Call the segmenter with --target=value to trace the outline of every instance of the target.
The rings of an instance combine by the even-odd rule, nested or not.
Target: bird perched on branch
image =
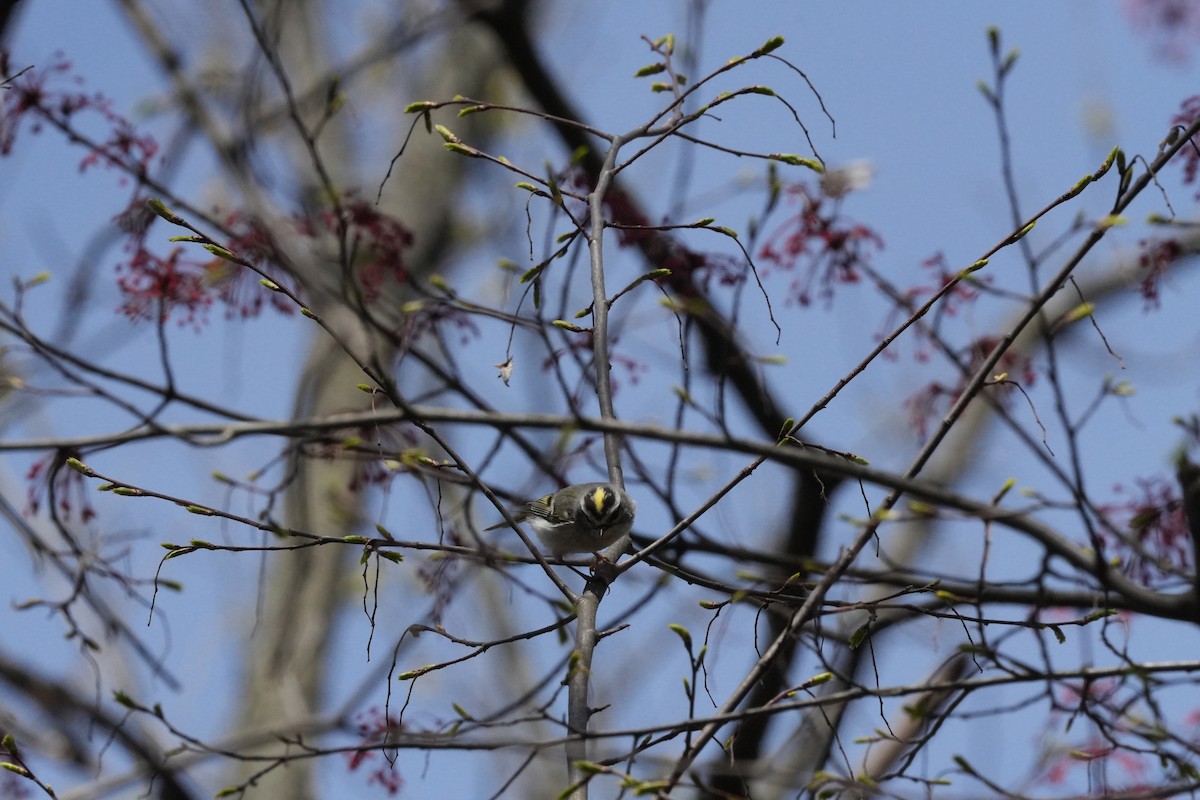
[[[555,556],[574,553],[597,553],[617,542],[630,531],[636,510],[636,503],[620,488],[605,481],[572,485],[527,503],[512,514],[516,521],[528,521],[544,547]],[[492,530],[503,527],[509,523],[503,521],[484,530]]]

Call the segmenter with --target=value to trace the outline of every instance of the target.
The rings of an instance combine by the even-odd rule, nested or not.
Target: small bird
[[[595,553],[615,543],[630,531],[636,510],[636,503],[621,489],[604,481],[572,485],[528,503],[513,513],[515,521],[528,521],[546,549],[556,556],[573,553]],[[501,522],[484,530],[492,530],[506,526],[508,522]]]

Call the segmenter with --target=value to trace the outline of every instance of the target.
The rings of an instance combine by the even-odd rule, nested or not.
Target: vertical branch
[[[569,800],[587,800],[588,794],[586,781],[589,773],[583,770],[580,763],[587,760],[587,741],[585,736],[590,722],[591,709],[587,703],[592,661],[597,637],[596,617],[599,603],[607,584],[597,578],[592,578],[577,603],[576,639],[568,674],[568,729],[573,738],[566,743],[565,752],[568,763],[568,777],[572,789]]]
[[[568,726],[571,733],[581,737],[567,743],[566,752],[572,800],[587,800],[586,774],[579,763],[586,760],[586,739],[582,735],[587,732],[591,711],[588,701],[591,668],[597,636],[596,620],[599,603],[607,589],[609,579],[600,574],[594,574],[577,601],[576,643],[568,678]],[[603,266],[604,198],[611,184],[617,156],[623,141],[622,137],[614,136],[597,176],[595,187],[588,197],[590,220],[589,242],[590,268],[593,298],[593,344],[597,398],[602,419],[616,419],[612,398],[607,336],[608,301]],[[604,434],[604,447],[610,482],[623,489],[623,479],[619,456],[619,434],[607,430]],[[624,538],[611,549],[619,553],[627,546]]]
[[[617,155],[623,143],[622,137],[614,136],[597,177],[595,188],[589,195],[590,230],[589,237],[590,268],[593,298],[593,342],[596,376],[596,390],[602,420],[616,419],[612,399],[610,365],[608,355],[607,330],[608,303],[603,264],[603,236],[606,225],[603,213],[604,198],[611,184]],[[605,453],[610,482],[623,489],[623,480],[619,457],[619,438],[617,433],[606,431],[604,435]]]

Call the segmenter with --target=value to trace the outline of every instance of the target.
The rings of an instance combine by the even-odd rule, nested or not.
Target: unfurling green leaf
[[[66,460],[66,465],[88,477],[95,477],[96,473],[79,459],[72,457],[68,457]]]
[[[908,508],[910,512],[916,515],[928,517],[933,517],[937,515],[937,507],[924,501],[916,500],[908,502]]]
[[[1020,50],[1015,48],[1009,51],[1000,67],[1000,73],[1003,74],[1007,73],[1015,64],[1020,54]]]
[[[1063,317],[1064,322],[1075,322],[1090,316],[1094,310],[1094,304],[1087,301],[1076,306]]]
[[[156,198],[148,198],[146,203],[156,215],[173,224],[180,225],[184,224],[185,220],[172,212],[162,201]]]
[[[803,686],[808,687],[819,685],[830,682],[835,676],[830,672],[822,672],[811,677],[811,678],[804,682]]]
[[[995,104],[997,99],[986,82],[981,79],[976,82],[976,85],[978,90],[984,95],[986,100],[991,104]]]
[[[671,623],[667,627],[678,635],[682,641],[686,649],[690,652],[692,648],[692,638],[690,632],[680,624]]]
[[[795,166],[800,166],[808,168],[818,173],[824,173],[824,168],[820,161],[814,158],[805,157],[794,154],[786,153],[772,153],[766,157],[772,160]]]
[[[783,45],[785,41],[784,37],[780,36],[774,36],[766,41],[759,49],[755,51],[755,55],[764,55],[774,51]]]
[[[857,650],[865,640],[870,633],[869,625],[864,624],[856,629],[851,635],[848,644],[851,650]]]
[[[1019,231],[1014,240],[1017,239],[1022,238],[1030,232],[1037,225],[1037,221],[1035,220],[1029,223]]]
[[[1107,173],[1112,166],[1116,158],[1119,151],[1119,147],[1113,147],[1106,159],[1092,176],[1093,180],[1097,180]]]
[[[219,258],[237,263],[237,256],[232,252],[227,249],[215,244],[203,244],[203,248]]]
[[[482,157],[482,154],[477,150],[468,146],[454,142],[447,142],[442,145],[446,150],[470,157]]]

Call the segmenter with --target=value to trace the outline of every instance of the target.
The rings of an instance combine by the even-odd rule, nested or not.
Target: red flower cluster
[[[124,298],[120,309],[131,321],[155,319],[165,323],[174,311],[181,309],[185,312],[181,321],[198,327],[212,301],[211,287],[205,284],[203,277],[204,266],[195,260],[183,258],[183,248],[176,247],[164,258],[143,247],[140,238],[130,260],[118,267],[118,286]]]
[[[413,235],[401,222],[381,212],[375,207],[360,199],[352,198],[344,205],[348,222],[347,232],[352,238],[353,250],[365,249],[365,262],[357,272],[368,302],[378,299],[385,282],[390,279],[399,284],[407,283],[408,277],[403,253],[413,244]],[[327,214],[325,218],[327,225],[334,226],[332,215]]]
[[[810,191],[806,186],[798,184],[785,189],[789,202],[800,205],[798,211],[775,231],[760,249],[758,257],[780,269],[802,273],[792,283],[787,301],[807,306],[813,301],[814,285],[817,296],[827,303],[832,302],[835,285],[857,283],[861,278],[861,270],[876,252],[884,248],[882,237],[869,227],[849,220],[840,213],[840,201],[823,194]]]
[[[930,420],[942,417],[958,399],[965,387],[967,376],[974,374],[999,342],[999,337],[985,336],[979,338],[957,353],[959,363],[964,367],[954,385],[933,381],[904,402],[909,414],[910,422],[920,436],[926,435]],[[1001,357],[994,371],[998,374],[1010,375],[1015,372],[1019,375],[1019,385],[1023,387],[1032,386],[1038,377],[1029,356],[1014,353],[1010,350]],[[988,390],[999,393],[1000,398],[1006,398],[1018,384],[1013,378],[1007,377],[1002,381],[991,383]]]
[[[85,147],[88,151],[80,164],[81,172],[96,164],[119,169],[135,176],[146,175],[158,150],[158,144],[151,136],[138,134],[131,123],[112,109],[111,101],[102,94],[54,88],[54,79],[70,74],[71,64],[57,53],[55,62],[45,69],[27,68],[5,85],[8,90],[0,93],[0,155],[9,155],[21,125],[28,122],[33,133],[39,133],[47,124],[60,130],[72,141]],[[98,142],[84,134],[74,118],[84,110],[98,114],[108,129],[108,137]],[[12,72],[8,54],[0,52],[0,74],[7,76]],[[73,83],[80,84],[81,80],[75,76]]]
[[[1191,572],[1193,546],[1179,495],[1179,487],[1175,480],[1162,476],[1148,479],[1137,479],[1128,500],[1099,507],[1123,535],[1117,537],[1100,532],[1111,556],[1120,557],[1126,573],[1148,585],[1154,580],[1166,578],[1179,571]],[[1118,485],[1114,490],[1119,494],[1126,490]]]
[[[1152,36],[1155,40],[1154,46],[1159,56],[1165,60],[1179,64],[1187,63],[1192,51],[1200,40],[1200,8],[1191,0],[1125,0],[1124,5],[1126,13],[1135,27]]]
[[[94,493],[82,474],[66,466],[65,461],[70,453],[56,452],[35,461],[24,476],[28,482],[26,514],[33,516],[40,511],[43,502],[49,495],[54,501],[54,511],[68,521],[78,507],[81,522],[85,523],[96,517],[96,511],[91,502]]]
[[[368,784],[378,783],[391,797],[397,794],[403,789],[405,783],[401,773],[386,758],[382,764],[377,763],[381,754],[378,750],[368,749],[373,745],[384,742],[389,733],[399,730],[400,726],[377,709],[369,709],[359,715],[357,727],[363,748],[346,754],[349,770],[354,771],[365,764],[370,764],[375,767],[368,772]]]

